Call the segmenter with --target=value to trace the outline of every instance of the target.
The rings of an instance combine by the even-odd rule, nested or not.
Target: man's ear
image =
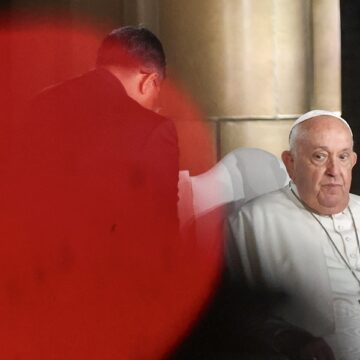
[[[139,89],[142,95],[147,95],[157,89],[158,87],[159,74],[155,72],[150,72],[152,73],[144,73],[141,80],[139,85]]]
[[[352,167],[356,164],[357,160],[357,153],[353,152],[352,155]]]
[[[294,159],[293,155],[290,151],[286,150],[288,151],[284,151],[281,156],[283,162],[291,179],[294,180]]]

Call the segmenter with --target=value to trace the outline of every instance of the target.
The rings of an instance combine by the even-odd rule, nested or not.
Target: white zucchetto
[[[352,135],[352,131],[349,125],[346,120],[345,120],[337,114],[337,113],[324,110],[312,110],[300,116],[292,125],[290,130],[289,137],[291,136],[292,131],[294,127],[303,122],[312,118],[320,116],[331,116],[336,118],[342,121],[349,129]]]

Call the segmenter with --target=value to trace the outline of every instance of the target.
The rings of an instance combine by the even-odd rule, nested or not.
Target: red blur
[[[92,69],[99,44],[104,34],[92,27],[51,19],[35,22],[14,19],[0,30],[1,129],[0,136],[1,209],[0,224],[0,346],[2,359],[163,359],[187,333],[209,300],[217,282],[222,263],[222,237],[220,232],[209,234],[209,239],[197,239],[191,230],[183,237],[174,232],[168,216],[157,206],[168,199],[151,198],[148,193],[127,186],[128,164],[135,153],[131,150],[130,140],[136,131],[141,135],[141,128],[128,130],[127,134],[117,129],[109,116],[109,124],[81,126],[76,120],[94,112],[99,107],[80,108],[69,118],[66,106],[47,109],[60,122],[39,125],[37,116],[27,114],[28,103],[35,94],[45,87]],[[180,167],[197,172],[206,171],[214,162],[214,147],[199,112],[186,95],[170,81],[164,91],[165,104],[164,113],[173,115],[179,135]],[[122,139],[117,152],[109,145],[118,142],[116,135]],[[157,163],[160,148],[158,153],[150,154]],[[182,123],[181,113],[187,116]],[[164,167],[164,178],[168,170]]]

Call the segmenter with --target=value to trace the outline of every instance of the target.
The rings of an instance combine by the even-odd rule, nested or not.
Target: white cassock
[[[284,291],[291,299],[279,310],[279,314],[288,321],[308,331],[314,335],[324,337],[333,349],[338,360],[360,360],[360,285],[336,250],[326,234],[325,228],[346,261],[360,280],[360,256],[356,232],[354,226],[360,231],[360,196],[350,194],[349,207],[354,219],[354,224],[348,208],[339,214],[328,216],[315,215],[323,226],[309,213],[288,186],[280,190],[258,197],[242,207],[238,214],[232,214],[229,219],[231,234],[228,255],[229,267],[234,276],[240,271],[252,285],[264,285],[273,289]]]

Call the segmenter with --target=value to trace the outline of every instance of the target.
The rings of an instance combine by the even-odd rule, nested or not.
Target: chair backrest
[[[233,192],[232,205],[237,209],[250,200],[263,194],[280,189],[289,183],[290,179],[283,162],[274,155],[264,150],[255,148],[238,148],[226,156],[220,161],[226,168],[231,179],[231,185]]]
[[[180,173],[179,192],[179,206],[180,224],[184,224],[193,218],[197,218],[217,208],[227,204],[234,210],[238,209],[241,205],[255,197],[280,188],[284,186],[290,181],[283,162],[274,155],[264,150],[253,148],[238,148],[227,155],[212,168],[205,173],[195,176],[191,176],[185,172]]]

